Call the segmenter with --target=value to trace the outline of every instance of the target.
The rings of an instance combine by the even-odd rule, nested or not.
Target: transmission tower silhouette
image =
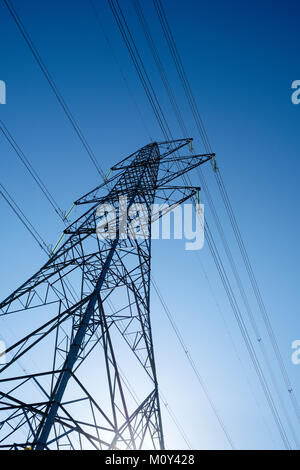
[[[174,207],[195,196],[199,188],[169,184],[212,158],[214,154],[180,156],[180,150],[191,144],[192,139],[181,139],[147,145],[112,167],[113,176],[74,203],[86,211],[64,231],[65,239],[41,269],[10,295],[0,305],[2,321],[14,314],[16,332],[21,338],[6,349],[6,363],[0,367],[0,448],[41,450],[62,449],[165,449],[150,317],[151,241],[152,223]],[[126,217],[115,217],[115,237],[99,237],[97,230],[107,215],[106,211],[99,213],[99,207],[113,206],[116,214],[122,214],[126,200]],[[145,227],[135,227],[149,236],[124,237],[124,229],[138,221],[138,212],[129,212],[136,204],[151,214]],[[129,386],[128,375],[139,388],[144,397],[138,398]],[[165,209],[152,214],[154,202],[164,205]]]

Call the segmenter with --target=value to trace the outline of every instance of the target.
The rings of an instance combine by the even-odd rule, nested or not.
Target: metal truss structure
[[[178,205],[195,195],[197,188],[172,185],[173,181],[212,158],[214,154],[181,156],[179,150],[191,143],[191,139],[149,144],[112,167],[115,175],[74,203],[86,211],[65,230],[65,240],[41,269],[10,295],[0,305],[2,320],[8,321],[13,317],[15,335],[19,338],[6,351],[7,362],[0,367],[0,448],[41,450],[62,449],[119,449],[164,448],[164,443],[150,317],[151,230],[153,220],[161,217],[163,210],[149,217],[146,227],[138,227],[139,213],[130,211],[134,205],[139,204],[150,212],[154,202],[168,206]],[[99,213],[99,207],[109,204],[119,215],[125,200],[127,207],[126,216],[116,218],[115,237],[98,237],[98,226],[108,226],[105,212]],[[124,237],[124,230],[133,225],[142,232],[140,237]],[[128,376],[141,391],[143,398],[137,397],[130,386]],[[145,229],[148,236],[142,236]]]

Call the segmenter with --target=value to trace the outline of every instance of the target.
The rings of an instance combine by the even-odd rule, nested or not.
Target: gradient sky
[[[291,83],[300,78],[299,39],[299,1],[229,1],[163,0],[164,5],[212,146],[216,154],[278,341],[282,355],[294,386],[295,393],[300,401],[300,368],[291,363],[291,343],[300,337],[299,302],[299,250],[300,226],[298,221],[299,183],[299,137],[300,107],[291,103]],[[14,0],[15,7],[104,170],[153,139],[162,140],[161,134],[105,0],[94,0],[98,11],[139,110],[135,106],[88,1],[60,1]],[[207,246],[197,254],[185,251],[182,241],[155,241],[153,245],[153,274],[232,437],[237,448],[282,448],[282,443],[254,372]],[[0,105],[0,116],[63,209],[68,210],[73,201],[99,183],[99,177],[2,2],[0,6],[0,78],[7,84],[7,105]],[[153,292],[152,303],[153,332],[160,386],[195,449],[228,448],[226,440]],[[0,199],[1,223],[0,268],[2,299],[43,264],[47,259],[4,201]],[[62,231],[62,224],[5,140],[0,136],[0,179],[48,243],[54,244]],[[195,139],[195,151],[203,150],[151,2],[140,0],[190,133]],[[262,330],[290,416],[298,434],[300,428],[294,415],[271,350],[220,199],[210,165],[204,171],[242,276],[256,318]],[[130,1],[122,0],[121,3],[175,137],[182,138]],[[167,446],[171,448],[185,448],[185,443],[162,406]],[[221,246],[207,206],[206,213],[221,251]],[[1,337],[12,339],[1,319]]]

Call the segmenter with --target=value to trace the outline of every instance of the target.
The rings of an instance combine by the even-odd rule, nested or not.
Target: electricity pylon
[[[42,268],[0,304],[2,322],[14,318],[15,333],[20,338],[6,350],[7,363],[0,368],[0,448],[41,450],[46,449],[119,449],[164,448],[164,443],[150,317],[150,289],[151,229],[153,220],[158,220],[168,209],[152,213],[145,225],[138,227],[139,211],[132,211],[133,206],[150,213],[154,202],[165,203],[165,208],[180,204],[196,194],[196,188],[185,186],[174,186],[169,183],[212,158],[213,154],[180,156],[179,149],[192,143],[190,138],[175,141],[149,144],[123,160],[112,168],[115,175],[74,203],[88,209],[64,231],[66,238]],[[109,223],[106,209],[108,205],[115,210],[115,236],[105,236]],[[133,226],[140,231],[140,237],[125,236],[124,231]],[[141,390],[142,398],[137,397],[129,384],[128,377]],[[98,233],[99,226],[104,228],[101,238]],[[126,216],[120,216],[126,204]]]

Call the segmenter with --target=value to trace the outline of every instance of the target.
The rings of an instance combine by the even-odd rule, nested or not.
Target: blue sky
[[[299,3],[294,1],[178,1],[164,0],[164,5],[198,105],[219,164],[275,330],[283,357],[298,396],[300,392],[300,368],[291,364],[291,343],[300,336],[299,303],[299,255],[298,244],[300,228],[298,220],[299,140],[300,107],[291,103],[291,83],[300,78],[299,41]],[[14,5],[105,172],[116,162],[153,139],[162,140],[161,134],[105,0],[94,0],[101,19],[138,107],[137,111],[89,3],[82,0],[42,2],[14,0]],[[197,254],[185,251],[182,241],[158,241],[153,243],[153,272],[194,359],[238,448],[281,448],[282,444],[253,370],[207,246]],[[99,177],[41,73],[3,3],[0,8],[1,40],[0,77],[7,84],[7,104],[0,107],[0,116],[63,209],[68,210],[73,201],[98,184]],[[152,307],[153,331],[160,384],[194,448],[227,448],[227,443],[165,317],[159,302],[153,294]],[[31,275],[45,260],[45,256],[5,203],[1,200],[1,243],[0,250],[1,299]],[[1,163],[1,180],[49,244],[54,244],[61,233],[62,224],[4,139],[0,138]],[[151,2],[140,0],[191,136],[195,137],[195,151],[203,150]],[[175,137],[182,137],[129,0],[121,3]],[[205,173],[259,325],[263,326],[219,196],[211,169],[207,166]],[[184,449],[184,443],[163,408],[167,446]],[[284,398],[295,427],[300,432],[289,401]],[[205,213],[221,246],[208,207]],[[267,341],[267,347],[281,385],[280,375]],[[239,357],[235,353],[227,331],[233,338]],[[287,395],[282,385],[282,395]]]

